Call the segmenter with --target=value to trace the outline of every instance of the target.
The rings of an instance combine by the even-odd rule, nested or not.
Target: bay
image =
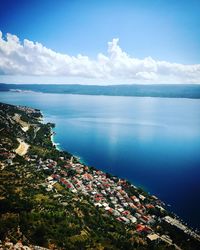
[[[136,185],[157,196],[166,203],[171,205],[170,209],[176,213],[188,223],[195,228],[199,228],[200,224],[199,208],[200,204],[200,99],[170,98],[129,97],[107,96],[68,95],[64,94],[50,94],[26,92],[19,93],[15,92],[0,92],[0,101],[7,103],[18,105],[24,105],[40,109],[43,113],[46,121],[54,122],[56,124],[54,141],[58,143],[60,148],[68,151],[78,156],[87,164],[127,179]]]

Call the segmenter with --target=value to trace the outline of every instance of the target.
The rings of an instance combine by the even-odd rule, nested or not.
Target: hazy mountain
[[[71,84],[67,85],[55,84],[54,85],[50,84],[0,84],[0,91],[31,91],[49,93],[61,93],[70,94],[93,95],[99,95],[122,96],[138,96],[161,97],[167,97],[190,98],[200,98],[200,85],[196,84],[163,84],[143,85],[139,84],[125,85],[111,85],[107,86],[91,85],[85,85]]]

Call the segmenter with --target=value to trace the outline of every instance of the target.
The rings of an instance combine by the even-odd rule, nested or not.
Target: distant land
[[[109,85],[105,86],[101,85],[90,85],[68,84],[12,84],[8,84],[0,83],[0,91],[30,91],[48,93],[60,93],[69,94],[92,95],[98,95],[121,96],[127,96],[156,97],[179,98],[193,98],[200,99],[200,84],[155,84],[147,85],[143,84],[119,85]]]

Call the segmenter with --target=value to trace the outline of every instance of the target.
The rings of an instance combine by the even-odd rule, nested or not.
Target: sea
[[[200,113],[200,99],[169,98],[102,96],[77,95],[63,94],[52,94],[28,92],[0,92],[0,101],[11,104],[28,106],[39,109],[43,112],[45,122],[51,122],[56,123],[54,140],[60,149],[68,151],[80,158],[81,161],[90,166],[93,166],[104,171],[128,180],[135,185],[156,196],[166,203],[167,208],[175,213],[194,229],[200,229]]]

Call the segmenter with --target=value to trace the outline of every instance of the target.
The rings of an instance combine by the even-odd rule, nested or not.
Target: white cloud
[[[97,56],[96,60],[92,60],[88,56],[84,56],[80,54],[76,56],[71,56],[59,53],[47,48],[40,43],[30,41],[25,38],[22,43],[17,36],[9,34],[4,38],[1,31],[0,33],[0,75],[17,76],[29,76],[52,77],[52,76],[72,78],[91,79],[122,83],[132,82],[151,83],[200,83],[200,64],[186,65],[162,61],[157,61],[150,57],[142,59],[135,58],[130,56],[118,46],[119,39],[114,39],[110,42],[108,42],[108,51],[107,55],[100,53]]]

